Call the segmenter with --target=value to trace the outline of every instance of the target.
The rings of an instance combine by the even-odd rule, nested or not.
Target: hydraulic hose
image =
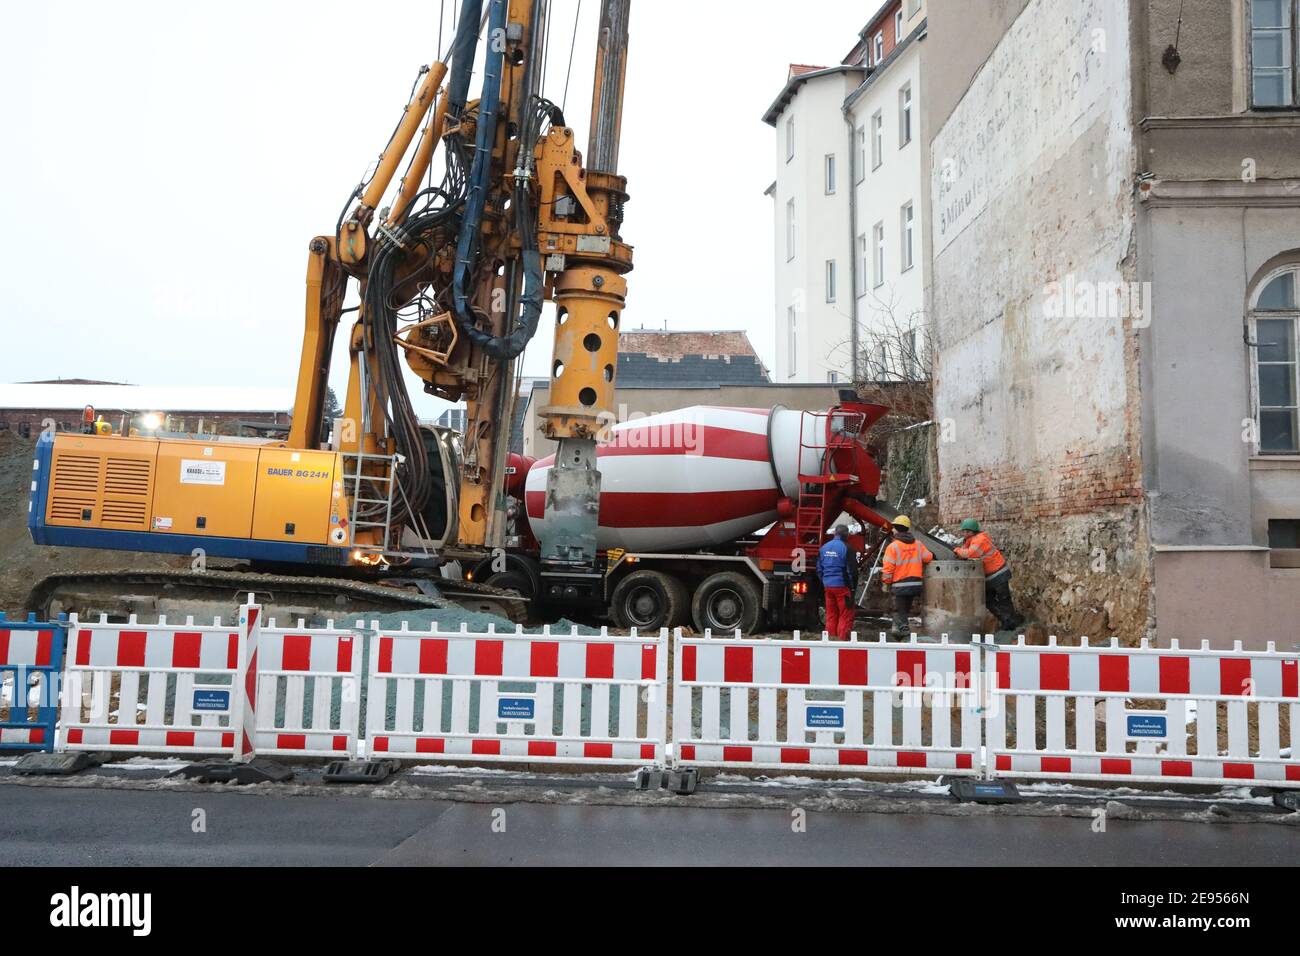
[[[448,89],[448,114],[457,118],[462,115],[467,102],[482,15],[482,0],[464,0],[452,47],[451,77]]]
[[[514,202],[517,228],[520,233],[525,283],[520,298],[522,312],[507,335],[498,336],[478,326],[470,309],[466,284],[478,260],[482,221],[491,174],[492,154],[496,132],[505,51],[489,41],[485,53],[484,80],[479,102],[474,156],[469,176],[469,185],[458,241],[453,283],[453,317],[460,332],[488,355],[499,360],[511,360],[520,355],[535,333],[542,310],[543,269],[531,217],[531,206],[523,185],[515,187]],[[488,21],[488,37],[500,36],[504,30],[507,12],[505,0],[491,0]],[[462,78],[458,71],[454,83]]]

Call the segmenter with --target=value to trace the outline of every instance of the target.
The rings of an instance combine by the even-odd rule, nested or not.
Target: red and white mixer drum
[[[598,547],[659,552],[679,552],[723,544],[763,528],[776,520],[778,499],[798,492],[799,429],[815,430],[817,418],[782,408],[760,409],[695,406],[615,424],[604,433],[597,452],[601,480]],[[554,455],[537,461],[528,472],[525,487],[526,514],[534,536],[543,536],[545,490]],[[816,452],[805,450],[805,469],[817,471]],[[808,444],[817,444],[816,435],[808,434]]]

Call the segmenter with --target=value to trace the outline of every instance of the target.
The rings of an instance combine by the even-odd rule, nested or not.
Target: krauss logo
[[[68,928],[89,927],[129,927],[136,937],[148,936],[151,931],[151,893],[82,893],[75,884],[68,893],[57,893],[51,897],[50,925],[54,927]]]

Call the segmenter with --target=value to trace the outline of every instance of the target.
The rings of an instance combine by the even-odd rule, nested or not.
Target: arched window
[[[1300,362],[1297,351],[1297,341],[1300,336],[1300,264],[1291,264],[1269,274],[1258,285],[1250,316],[1250,331],[1254,357],[1253,365],[1258,431],[1258,446],[1261,454],[1300,454],[1300,426],[1297,397],[1300,392]]]

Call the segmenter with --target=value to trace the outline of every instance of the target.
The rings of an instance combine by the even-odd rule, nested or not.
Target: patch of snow
[[[187,765],[193,761],[177,758],[157,758],[137,756],[124,760],[114,761],[104,766],[129,770],[156,770],[161,769],[174,770]]]

